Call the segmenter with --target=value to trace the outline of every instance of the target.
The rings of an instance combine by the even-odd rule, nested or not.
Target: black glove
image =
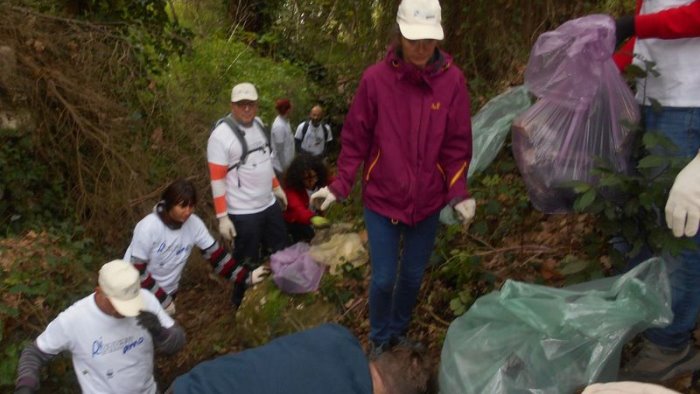
[[[35,390],[27,386],[20,386],[15,389],[14,394],[31,394],[35,393]]]
[[[145,329],[151,334],[154,339],[159,338],[163,333],[163,327],[160,322],[158,318],[154,313],[147,311],[141,311],[137,317],[137,321],[139,325]]]
[[[627,15],[619,18],[615,20],[616,34],[616,48],[631,36],[635,35],[635,17],[632,15]]]

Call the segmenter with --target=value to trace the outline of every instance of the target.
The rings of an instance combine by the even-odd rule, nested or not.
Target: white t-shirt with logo
[[[37,346],[42,352],[55,355],[63,351],[69,351],[72,355],[73,366],[83,393],[108,393],[115,394],[138,393],[156,393],[157,388],[153,375],[153,362],[154,348],[151,336],[147,330],[138,325],[135,317],[115,318],[104,313],[96,305],[93,293],[75,303],[56,317],[36,340]],[[175,322],[162,308],[156,297],[146,290],[140,289],[147,310],[156,314],[164,328],[171,328]]]
[[[180,229],[172,229],[165,225],[155,212],[148,215],[136,225],[131,243],[124,256],[124,260],[130,262],[132,257],[148,262],[147,270],[162,289],[170,294],[177,290],[182,273],[193,246],[197,246],[204,251],[216,242],[202,221],[197,215],[193,214],[183,223]]]
[[[228,214],[249,214],[261,212],[274,204],[276,200],[272,190],[272,181],[275,175],[273,169],[271,148],[267,144],[267,140],[262,129],[258,125],[256,121],[249,127],[241,126],[248,149],[248,155],[244,163],[229,171],[226,176],[226,202]],[[230,167],[239,163],[242,153],[242,148],[238,139],[226,123],[222,122],[212,132],[208,140],[207,153],[208,162],[223,165]]]
[[[322,154],[328,142],[332,141],[332,133],[330,132],[330,128],[327,124],[321,123],[318,127],[314,126],[312,122],[308,121],[308,127],[306,134],[305,134],[301,143],[301,149],[315,156]],[[303,129],[307,122],[307,121],[303,122],[297,127],[294,138],[298,140],[302,138]]]

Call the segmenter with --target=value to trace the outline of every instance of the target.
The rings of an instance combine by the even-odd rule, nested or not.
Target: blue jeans
[[[652,342],[660,346],[677,349],[685,347],[691,339],[700,308],[700,233],[693,238],[699,249],[693,250],[685,250],[669,264],[669,277],[671,285],[672,309],[674,316],[672,323],[668,327],[650,329],[645,332],[645,336]],[[672,152],[653,152],[670,154],[690,159],[697,155],[700,144],[700,108],[678,108],[664,107],[661,112],[656,113],[649,107],[644,107],[642,112],[645,130],[662,133],[667,137],[678,147],[678,151]]]
[[[425,269],[434,245],[439,216],[438,212],[413,226],[394,222],[390,219],[365,208],[364,215],[369,241],[372,273],[369,297],[370,326],[370,339],[376,344],[386,343],[393,337],[404,335],[407,331],[420,287]],[[403,237],[403,247],[400,245]]]

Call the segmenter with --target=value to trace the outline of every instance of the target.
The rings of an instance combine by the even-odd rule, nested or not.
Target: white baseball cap
[[[98,283],[102,292],[109,300],[118,313],[124,316],[136,316],[145,308],[143,299],[141,295],[140,288],[139,272],[133,265],[122,260],[115,260],[103,265],[99,272]]]
[[[441,40],[445,37],[441,24],[441,8],[438,0],[402,0],[399,6],[397,16],[397,21],[402,36],[410,40],[430,39]]]
[[[257,101],[258,99],[258,95],[255,87],[252,83],[244,82],[234,86],[231,93],[231,102],[236,102],[244,100]]]

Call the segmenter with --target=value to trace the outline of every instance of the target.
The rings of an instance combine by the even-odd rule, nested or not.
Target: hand
[[[155,338],[161,335],[163,328],[156,314],[152,312],[146,311],[141,311],[136,318],[139,325],[145,329]]]
[[[223,217],[219,218],[219,231],[223,238],[228,242],[232,242],[234,237],[236,237],[236,231],[234,225],[228,216],[228,215]]]
[[[627,15],[619,18],[615,20],[615,29],[616,41],[615,46],[616,48],[631,36],[635,35],[635,17],[632,15]]]
[[[476,203],[473,198],[468,198],[458,203],[453,207],[459,219],[466,228],[469,224],[473,221],[475,215]]]
[[[250,274],[246,281],[246,285],[254,285],[261,282],[264,278],[268,276],[270,272],[269,268],[263,265],[261,265],[250,273]]]
[[[675,237],[681,237],[684,235],[691,238],[697,234],[700,220],[700,152],[690,163],[680,171],[675,180],[670,192],[665,208],[665,217],[668,228],[672,230]]]
[[[170,304],[165,308],[165,312],[172,316],[175,314],[176,310],[175,304],[174,302],[170,302]]]
[[[670,390],[664,387],[652,384],[633,382],[614,382],[610,383],[600,383],[589,385],[581,394],[680,394],[675,391]]]
[[[331,204],[337,200],[336,196],[327,188],[329,187],[323,187],[311,195],[310,198],[312,202],[317,199],[324,199],[320,207],[320,211],[325,211]]]
[[[286,195],[282,188],[280,186],[276,186],[278,187],[273,188],[273,193],[281,205],[283,210],[284,212],[287,208],[288,203]]]

